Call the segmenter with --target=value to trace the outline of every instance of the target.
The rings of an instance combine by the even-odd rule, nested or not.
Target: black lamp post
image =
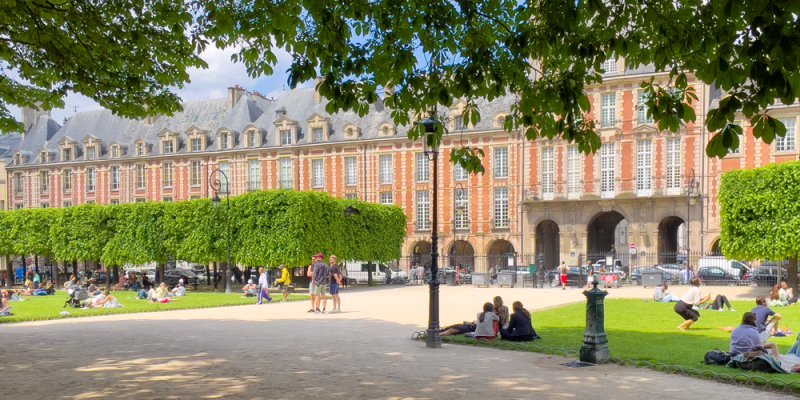
[[[435,138],[437,121],[430,117],[422,122],[422,124],[425,130],[424,141],[424,154],[432,159],[432,198],[431,251],[431,277],[429,283],[429,320],[428,329],[426,337],[426,346],[429,348],[441,348],[441,343],[439,317],[439,293],[438,270],[438,195],[437,163],[438,157],[438,140]]]
[[[699,192],[699,183],[696,179],[695,173],[694,169],[691,169],[691,176],[687,183],[687,210],[686,233],[686,265],[688,269],[691,265],[690,261],[691,247],[690,231],[691,211],[691,199],[692,195]]]
[[[233,275],[233,270],[231,260],[231,240],[230,217],[231,209],[229,195],[229,180],[226,174],[216,167],[209,175],[209,185],[213,192],[213,196],[212,201],[217,208],[220,204],[221,200],[218,194],[223,183],[221,182],[220,177],[224,178],[224,184],[226,199],[226,230],[227,252],[227,264],[225,284],[225,293],[231,293],[231,278]]]

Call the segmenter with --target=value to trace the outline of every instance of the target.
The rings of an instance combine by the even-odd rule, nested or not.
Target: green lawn
[[[57,319],[61,318],[60,313],[65,310],[69,312],[71,317],[79,317],[115,314],[150,312],[186,309],[255,304],[257,300],[255,297],[245,298],[239,293],[230,294],[214,293],[199,293],[189,292],[187,296],[173,302],[163,304],[150,302],[145,300],[137,300],[134,292],[128,291],[124,292],[112,292],[124,307],[116,309],[84,309],[62,308],[67,297],[64,291],[51,296],[26,296],[23,302],[11,302],[14,316],[0,317],[0,323],[5,323]],[[308,300],[309,296],[292,294],[288,301]],[[282,302],[282,296],[279,292],[271,294],[274,302]]]
[[[697,370],[689,371],[690,375],[708,375],[712,373],[729,375],[744,374],[748,376],[758,375],[771,379],[779,378],[800,392],[800,374],[768,374],[750,373],[718,366],[708,366],[703,364],[704,353],[714,348],[728,351],[730,334],[719,328],[729,326],[738,327],[744,312],[755,306],[753,301],[731,302],[736,312],[707,310],[701,312],[701,319],[687,332],[681,332],[676,329],[683,319],[673,311],[674,303],[657,303],[638,300],[610,300],[605,303],[605,325],[612,358],[619,362],[631,359],[631,364],[663,364],[654,368],[662,370],[675,370],[665,365]],[[576,352],[580,349],[585,328],[585,304],[577,304],[534,313],[533,324],[542,340],[522,344],[499,341],[490,342],[480,341],[480,345],[516,350],[564,354],[564,350]],[[784,316],[781,327],[790,329],[795,333],[787,337],[774,337],[770,341],[777,343],[782,353],[786,352],[794,342],[800,325],[800,305],[773,309]],[[476,344],[474,339],[459,337],[443,337],[445,341],[462,344]]]

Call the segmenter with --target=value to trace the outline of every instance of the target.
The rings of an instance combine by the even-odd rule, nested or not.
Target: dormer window
[[[329,119],[315,112],[308,120],[308,127],[311,134],[311,142],[316,143],[320,143],[325,142],[330,134],[329,129]]]
[[[97,158],[96,146],[94,145],[89,145],[91,146],[86,146],[86,155],[85,159],[88,160],[92,160]]]
[[[260,145],[259,140],[259,136],[257,130],[253,129],[252,129],[248,131],[247,132],[246,136],[247,146],[250,147],[257,147]]]
[[[174,153],[174,140],[172,139],[167,139],[162,141],[162,153],[165,154],[170,154]]]
[[[115,144],[111,146],[111,158],[120,158],[122,154],[122,146],[118,144]]]
[[[46,163],[49,161],[48,152],[46,151],[42,151],[40,154],[40,162],[42,163]]]
[[[324,140],[323,135],[323,129],[320,127],[316,127],[312,129],[312,132],[313,142],[321,142]]]
[[[466,130],[469,128],[466,119],[465,119],[463,114],[455,116],[454,121],[454,130]]]
[[[191,151],[194,152],[199,152],[203,150],[202,142],[202,138],[197,137],[191,139]]]
[[[291,130],[289,129],[282,129],[279,131],[280,143],[282,145],[290,145],[293,143],[292,138]]]
[[[603,65],[603,69],[605,74],[616,74],[617,72],[617,59],[612,57],[604,61]]]
[[[70,161],[73,159],[72,148],[68,147],[62,149],[62,161]]]
[[[140,141],[135,144],[135,150],[136,156],[145,156],[146,152],[146,145],[144,142]]]

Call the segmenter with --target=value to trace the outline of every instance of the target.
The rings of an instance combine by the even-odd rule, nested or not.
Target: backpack
[[[731,359],[731,354],[728,352],[726,352],[716,349],[713,350],[706,353],[704,359],[704,363],[708,365],[726,365]]]

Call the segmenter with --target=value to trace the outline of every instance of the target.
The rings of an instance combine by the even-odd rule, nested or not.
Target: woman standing
[[[567,281],[567,277],[569,270],[565,262],[562,261],[560,268],[560,282],[562,287],[562,291],[566,289]]]
[[[675,304],[674,311],[686,320],[682,324],[678,326],[678,330],[685,331],[690,328],[692,324],[698,320],[700,315],[697,308],[700,304],[708,301],[710,297],[702,297],[699,287],[701,282],[698,278],[692,278],[690,282],[691,287],[681,299]]]

